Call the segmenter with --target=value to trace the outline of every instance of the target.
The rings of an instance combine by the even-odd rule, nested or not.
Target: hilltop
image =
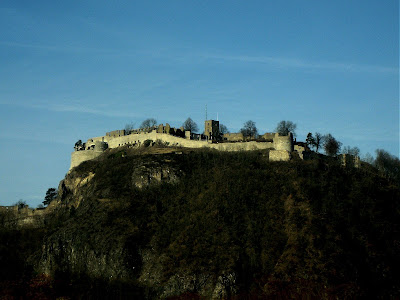
[[[306,296],[320,298],[399,297],[400,191],[398,186],[381,175],[371,166],[364,164],[359,168],[344,168],[338,159],[319,156],[306,162],[295,157],[289,162],[269,162],[268,150],[225,152],[208,149],[155,146],[151,147],[131,148],[127,146],[109,149],[93,160],[89,160],[72,169],[60,183],[58,196],[50,211],[36,227],[22,227],[18,230],[2,229],[0,292],[13,296],[22,293],[51,298],[61,297],[162,298],[180,299],[207,298],[284,298]]]

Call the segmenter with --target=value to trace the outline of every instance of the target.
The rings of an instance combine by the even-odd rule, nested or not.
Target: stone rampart
[[[279,136],[278,132],[277,134],[276,132],[275,135],[273,139],[274,149],[277,150],[285,150],[289,152],[291,152],[294,150],[293,147],[293,136],[290,132],[288,136]]]
[[[273,138],[273,142],[268,141],[264,142],[255,142],[257,141],[244,142],[242,133],[236,133],[224,135],[224,139],[227,138],[231,140],[241,140],[237,142],[227,143],[213,143],[204,140],[190,139],[170,134],[167,129],[171,127],[167,123],[167,126],[159,126],[150,131],[133,131],[127,135],[122,135],[120,131],[115,131],[105,136],[91,138],[86,141],[86,150],[80,151],[76,151],[71,154],[71,162],[70,169],[77,166],[83,162],[89,160],[96,158],[108,148],[117,148],[123,146],[141,146],[147,140],[158,141],[169,146],[192,148],[210,148],[222,151],[245,151],[271,149],[285,152],[277,152],[272,155],[272,159],[283,160],[290,160],[290,155],[285,154],[293,152],[293,138],[291,133],[287,136],[280,136],[276,133]],[[269,140],[272,135],[268,132],[267,136]],[[191,133],[187,132],[185,134],[189,135]]]
[[[260,137],[266,140],[273,140],[275,136],[275,133],[270,133],[268,132],[264,134]]]
[[[0,213],[3,212],[10,212],[17,213],[18,211],[18,206],[16,205],[12,206],[0,206]]]
[[[221,151],[244,151],[259,150],[270,149],[273,147],[273,143],[269,142],[261,142],[251,141],[249,142],[225,143],[213,144],[209,144],[209,147]]]
[[[71,153],[71,162],[70,169],[77,166],[83,162],[89,160],[93,159],[97,157],[103,153],[99,151],[89,150],[85,150],[83,151],[76,151]]]
[[[154,141],[159,140],[165,143],[168,143],[169,146],[179,146],[183,147],[196,148],[206,147],[210,144],[205,141],[196,141],[178,137],[163,133],[157,133],[156,130],[148,133],[144,132],[139,134],[132,134],[124,136],[114,138],[108,142],[109,148],[116,148],[121,146],[130,145],[138,145],[138,146],[142,145],[144,141],[148,140],[152,140]]]
[[[291,155],[289,151],[285,150],[270,150],[269,153],[269,161],[288,161],[291,159]]]
[[[125,131],[126,130],[117,130],[109,132],[108,133],[107,131],[106,136],[111,137],[115,137],[124,136],[126,134]]]
[[[242,133],[227,133],[223,135],[223,139],[227,141],[243,141],[244,139],[244,137]]]
[[[0,217],[5,227],[9,227],[14,228],[17,226],[32,226],[37,227],[43,225],[44,216],[52,210],[48,208],[44,209],[32,209],[28,207],[19,208],[16,204],[15,206],[0,206]]]
[[[191,140],[174,136],[168,134],[158,133],[153,131],[152,133],[134,134],[115,138],[109,141],[109,148],[114,148],[127,145],[142,145],[145,140],[162,141],[160,142],[166,143],[170,146],[174,146],[190,148],[202,148],[204,147],[211,148],[223,151],[243,151],[254,150],[269,149],[273,147],[273,143],[269,142],[254,142],[256,141],[248,142],[226,143],[210,143],[206,141]]]
[[[222,151],[245,151],[269,149],[273,148],[274,144],[271,142],[257,142],[253,141],[249,142],[223,143],[211,143],[206,141],[192,140],[178,137],[164,133],[159,133],[155,130],[148,133],[144,132],[137,134],[133,134],[107,139],[107,137],[99,137],[87,140],[88,148],[91,149],[91,146],[95,145],[93,150],[76,151],[71,153],[71,162],[70,169],[77,166],[83,162],[98,157],[105,149],[102,143],[100,148],[100,141],[108,141],[108,148],[115,148],[128,145],[137,146],[141,146],[146,140],[159,141],[168,145],[169,146],[173,146],[189,148],[211,148]]]

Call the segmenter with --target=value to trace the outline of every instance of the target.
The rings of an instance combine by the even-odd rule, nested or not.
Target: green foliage
[[[82,140],[78,140],[75,144],[75,147],[79,147],[82,146]]]
[[[315,139],[312,135],[312,133],[308,133],[306,140],[306,143],[309,148],[310,146],[310,148],[315,146]]]
[[[44,206],[48,206],[51,202],[57,198],[57,193],[58,193],[56,189],[54,188],[49,188],[46,192],[46,194],[43,202],[42,202]]]
[[[86,143],[83,143],[82,140],[78,140],[75,144],[74,148],[79,151],[80,150],[84,150],[86,146]]]

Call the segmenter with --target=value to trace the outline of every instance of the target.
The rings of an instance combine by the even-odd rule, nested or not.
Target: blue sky
[[[359,146],[363,155],[381,148],[399,156],[399,4],[397,0],[307,1],[36,1],[4,1],[0,1],[0,205],[10,205],[23,198],[32,208],[41,203],[48,188],[57,186],[68,170],[74,142],[103,135],[108,131],[124,128],[127,123],[140,124],[145,118],[154,117],[161,123],[179,127],[187,117],[192,117],[202,129],[207,104],[209,118],[217,118],[233,132],[238,131],[248,119],[255,121],[260,133],[273,131],[280,120],[290,120],[297,123],[298,140],[304,140],[308,132],[330,133],[346,146]]]

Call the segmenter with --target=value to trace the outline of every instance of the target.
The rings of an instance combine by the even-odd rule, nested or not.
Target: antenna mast
[[[205,120],[207,120],[207,103],[205,106]]]

